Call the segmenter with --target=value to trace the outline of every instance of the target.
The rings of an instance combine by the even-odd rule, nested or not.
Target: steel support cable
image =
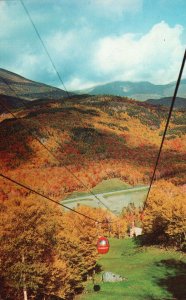
[[[69,98],[70,96],[68,92],[60,75],[59,72],[58,72],[53,60],[44,42],[43,41],[39,32],[33,21],[33,20],[26,6],[25,5],[23,0],[20,0],[20,2],[32,25],[46,53],[50,61],[52,66],[56,73],[68,96]],[[93,192],[89,190],[90,193],[106,208],[110,211],[110,208],[99,199]],[[75,178],[87,189],[87,187],[80,181],[78,177]],[[44,144],[45,149],[47,149]],[[41,140],[40,143],[42,144]],[[72,174],[69,170],[68,171]],[[73,176],[75,176],[74,173]],[[53,156],[53,153],[52,154]],[[56,160],[56,157],[55,158]]]
[[[13,117],[19,121],[23,128],[25,128],[28,133],[33,136],[35,140],[37,140],[40,145],[44,147],[47,151],[48,152],[52,155],[53,158],[61,164],[61,162],[55,154],[46,146],[43,143],[36,135],[23,124],[23,120],[22,119],[17,117],[7,106],[0,101],[0,105],[10,113]],[[63,166],[77,181],[81,183],[82,186],[86,189],[87,189],[87,187],[83,182],[82,180],[81,180],[72,172],[64,165]],[[110,210],[108,206],[100,200],[98,196],[94,194],[91,190],[88,189],[89,193],[100,202],[103,206],[109,210]]]
[[[65,91],[68,97],[70,96],[69,93],[66,88],[62,79],[62,78],[57,70],[57,69],[53,60],[45,44],[42,39],[40,34],[37,28],[34,23],[32,18],[26,6],[25,5],[23,0],[20,0],[20,2],[32,25],[34,29],[36,34],[40,41],[45,51],[45,52],[49,59],[52,66],[55,71],[60,82],[64,88]]]
[[[82,216],[88,219],[101,224],[107,222],[105,221],[99,221],[82,213],[75,210],[49,197],[35,190],[28,186],[13,179],[1,173],[0,172],[0,176],[6,180],[7,180],[13,183],[18,186],[23,188],[31,192],[44,198],[49,201],[54,203],[77,214]]]
[[[70,96],[59,73],[48,50],[45,44],[42,39],[40,34],[32,19],[30,14],[26,6],[25,5],[23,0],[20,0],[20,4],[21,3],[23,8],[29,19],[42,45],[50,61],[52,66],[56,73],[66,92],[68,96],[69,98]],[[93,192],[89,190],[89,191],[104,207],[110,211],[110,208],[99,199]],[[64,166],[76,179],[77,180],[87,189],[86,185],[81,181],[80,180],[77,176]],[[53,156],[54,158],[54,154],[37,138],[37,139],[40,143],[41,144],[45,147],[46,150],[50,152]],[[17,95],[12,88],[11,89],[17,97]],[[9,87],[9,83],[7,82],[6,83]],[[25,105],[24,101],[21,102]],[[59,161],[58,158],[57,160]],[[4,81],[5,83],[5,80]],[[10,114],[10,111],[9,112]],[[56,160],[56,157],[55,158]]]
[[[26,101],[22,98],[19,97],[19,93],[18,95],[16,92],[9,84],[7,80],[1,77],[0,77],[1,79],[8,87],[15,95],[18,99],[23,105],[26,109],[30,109],[30,107]],[[59,146],[61,147],[63,145],[60,143],[55,139],[54,140],[58,145]],[[109,175],[105,169],[105,173],[107,174],[108,177]],[[110,210],[106,205],[105,207],[109,210]],[[79,121],[81,121],[80,119],[79,117]],[[6,108],[5,108],[6,110],[8,109]],[[104,205],[103,202],[102,205]],[[99,201],[101,201],[100,199]]]
[[[98,220],[88,216],[87,215],[77,211],[73,209],[68,207],[69,206],[64,205],[59,202],[54,200],[47,196],[38,192],[31,188],[13,179],[9,178],[10,177],[3,175],[5,174],[0,174],[0,176],[4,179],[8,180],[16,185],[17,185],[27,190],[28,190],[33,193],[40,196],[40,197],[45,198],[45,199],[65,208],[70,211],[79,215],[80,216],[88,219],[95,222],[96,224],[100,224],[109,223],[106,221],[98,221]],[[77,229],[82,233],[80,234],[84,234],[80,228],[78,226]],[[1,105],[5,108],[1,103],[0,104]]]
[[[7,180],[8,180],[30,191],[31,192],[36,194],[48,200],[65,208],[71,211],[91,220],[98,223],[112,223],[114,222],[103,221],[101,222],[82,213],[78,212],[77,211],[66,206],[36,191],[27,186],[12,179],[2,174],[0,174],[0,176]],[[51,57],[49,52],[46,47],[29,13],[23,1],[21,0],[20,1],[38,37],[50,61],[52,66],[54,69],[61,83],[62,84],[67,95],[68,95],[69,98],[70,96],[59,73],[57,70],[55,65]],[[38,138],[38,137],[28,130],[28,132],[32,134],[37,141],[49,152],[50,152],[55,159],[59,161],[54,155]],[[4,104],[0,103],[13,117],[20,121],[20,118],[17,118]],[[89,191],[97,200],[109,210],[110,210],[93,192]],[[64,166],[80,183],[87,189],[83,182],[80,181],[79,178]],[[10,85],[4,80],[4,81],[10,88]],[[15,92],[11,87],[11,89],[17,97],[17,96]],[[25,106],[26,105],[23,99],[22,98],[22,104],[23,102]],[[18,97],[19,99],[20,101],[20,97]]]
[[[29,13],[23,1],[24,0],[20,0],[20,2],[22,5],[30,21],[33,26],[36,33],[51,63],[60,81],[63,85],[68,96],[70,97],[70,96],[64,85],[63,81],[58,71],[57,70],[55,65],[48,51],[46,46],[43,41]],[[47,151],[60,163],[62,162],[58,160],[58,158],[38,139],[31,131],[31,133],[37,140],[40,144],[44,146]],[[82,184],[83,187],[87,189],[87,186],[73,173],[65,166],[63,165],[68,172],[78,181]],[[102,201],[100,200],[98,196],[96,196],[89,188],[88,190],[107,210],[111,211],[109,207]],[[9,83],[5,80],[3,79],[6,84],[7,85],[8,85],[15,95],[19,98],[19,97],[12,87],[10,87]],[[28,108],[24,100],[20,99],[20,100],[26,108]],[[6,108],[9,112],[10,113],[12,112]],[[15,115],[14,117],[17,119],[18,119]]]
[[[175,102],[177,95],[178,90],[180,83],[183,71],[186,59],[186,50],[185,50],[180,69],[178,77],[175,88],[174,93],[168,115],[167,120],[164,131],[161,142],[154,168],[148,191],[144,205],[144,210],[146,207],[147,202],[151,189],[155,176],[159,161],[160,157],[164,142],[166,134],[170,120],[172,113]]]

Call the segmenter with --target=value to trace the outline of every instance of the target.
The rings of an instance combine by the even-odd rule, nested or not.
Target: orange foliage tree
[[[173,245],[177,247],[182,247],[185,240],[186,220],[185,221],[186,209],[185,194],[182,188],[174,185],[170,182],[163,180],[159,180],[152,189],[146,206],[143,223],[144,227],[144,231],[150,239],[151,241]]]

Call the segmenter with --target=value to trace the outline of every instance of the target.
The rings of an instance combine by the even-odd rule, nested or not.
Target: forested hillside
[[[11,101],[6,112],[7,103],[3,100],[5,96],[0,96],[0,100],[3,104],[0,119],[0,161],[1,173],[59,202],[73,192],[78,191],[88,191],[102,181],[107,179],[118,178],[127,184],[135,186],[149,183],[153,170],[168,113],[168,108],[158,107],[150,104],[137,102],[126,97],[104,96],[73,96],[67,99],[51,100],[39,100],[19,105],[14,103],[20,99],[15,99],[11,109]],[[77,210],[99,221],[107,220],[107,222],[100,224],[73,213],[67,213],[27,190],[7,181],[1,177],[0,182],[1,209],[2,219],[0,224],[1,238],[0,254],[2,255],[1,266],[1,286],[0,295],[6,299],[22,299],[22,292],[25,288],[28,294],[36,299],[43,299],[55,295],[65,299],[72,299],[73,295],[81,291],[83,287],[82,282],[96,265],[96,256],[95,245],[97,236],[101,234],[110,235],[114,237],[124,237],[127,233],[127,227],[133,221],[144,222],[146,233],[154,232],[158,223],[157,216],[161,214],[157,207],[161,207],[158,194],[161,189],[161,201],[166,193],[170,196],[173,190],[176,196],[178,191],[184,188],[185,154],[186,145],[185,114],[183,110],[175,110],[172,116],[156,177],[157,186],[149,201],[145,214],[142,219],[142,212],[131,206],[128,210],[123,211],[121,216],[117,217],[103,209],[94,209],[79,206]],[[162,220],[166,219],[166,227],[160,227],[160,236],[164,234],[172,238],[166,240],[175,242],[176,237],[180,236],[180,245],[183,240],[182,231],[176,231],[174,222],[170,224],[171,213],[174,202],[165,202],[165,206],[171,205],[169,214],[162,214]],[[179,225],[182,226],[180,214],[183,210],[178,203]],[[108,227],[108,220],[114,221],[112,226]],[[182,201],[180,196],[177,203]]]
[[[2,114],[0,126],[1,148],[1,167],[6,173],[31,185],[36,187],[46,193],[62,199],[66,194],[76,190],[85,190],[85,188],[72,174],[81,179],[87,188],[91,188],[106,178],[120,178],[126,182],[133,185],[148,183],[151,176],[163,132],[168,110],[147,104],[137,103],[127,98],[115,97],[99,97],[72,98],[65,101],[54,101],[46,103],[34,102],[26,108],[14,110],[14,117],[10,114]],[[185,116],[184,111],[174,111],[165,143],[157,175],[158,178],[165,177],[181,184],[183,180],[183,176],[185,152]],[[53,154],[49,153],[38,141],[39,139]]]

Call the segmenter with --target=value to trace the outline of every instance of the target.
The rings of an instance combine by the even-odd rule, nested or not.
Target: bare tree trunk
[[[23,292],[24,300],[28,300],[27,293],[27,291],[25,281],[25,274],[23,274]],[[22,256],[22,262],[24,265],[25,260],[24,253]]]
[[[95,269],[93,269],[92,278],[93,286],[95,283]]]
[[[120,239],[120,223],[118,226],[118,239]]]
[[[25,285],[23,288],[23,290],[24,300],[28,300],[27,295],[27,290]]]

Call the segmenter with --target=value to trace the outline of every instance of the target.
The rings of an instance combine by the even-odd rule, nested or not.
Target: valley
[[[145,186],[125,187],[125,189],[119,189],[118,187],[116,191],[112,191],[113,184],[113,180],[106,180],[101,183],[93,188],[90,193],[82,193],[82,192],[78,194],[77,192],[73,193],[68,197],[61,202],[66,206],[71,208],[75,208],[81,205],[86,205],[92,207],[99,207],[104,209],[106,205],[107,208],[113,213],[119,216],[121,214],[124,207],[126,208],[130,203],[134,203],[135,207],[143,207],[146,197],[149,186]],[[101,188],[102,193],[94,193],[98,189],[97,187]],[[111,188],[107,190],[106,186]],[[120,182],[122,188],[122,181],[121,183]],[[115,183],[116,181],[118,179],[115,179]]]
[[[5,299],[15,299],[15,295],[22,296],[22,282],[23,268],[28,273],[27,285],[33,287],[27,291],[31,296],[41,299],[55,294],[62,299],[72,299],[84,290],[89,291],[89,282],[85,287],[85,280],[97,267],[98,256],[96,246],[98,236],[103,235],[110,238],[113,250],[109,254],[111,258],[117,248],[119,252],[118,261],[123,267],[123,246],[134,258],[137,250],[141,253],[140,247],[133,249],[133,245],[127,238],[131,224],[143,227],[148,243],[164,243],[184,250],[183,221],[186,159],[186,143],[185,110],[178,106],[173,112],[152,190],[144,213],[143,208],[168,114],[168,107],[146,102],[140,102],[125,96],[103,95],[71,95],[67,98],[64,91],[59,91],[41,84],[33,83],[14,74],[1,71],[1,77],[6,76],[1,81],[2,93],[0,97],[0,172],[8,178],[0,177],[0,208],[2,217],[0,222],[1,242],[0,253],[2,257],[0,294]],[[145,277],[153,295],[163,297],[169,293],[154,287],[147,271]],[[135,273],[129,273],[129,286],[136,286],[132,276],[141,277],[141,273]],[[159,250],[154,250],[149,247],[148,251],[151,258],[153,253],[159,256]],[[104,291],[103,284],[103,299],[108,298],[109,284]],[[126,286],[122,284],[117,292],[127,292]],[[76,210],[72,211],[62,208],[61,204]],[[97,295],[90,293],[90,299],[95,299]],[[114,255],[114,266],[111,262],[112,271],[116,265]],[[141,295],[149,295],[146,289]],[[147,264],[151,268],[154,260]],[[26,187],[15,184],[14,180]],[[146,266],[146,258],[142,257]],[[141,278],[137,283],[141,285]],[[139,255],[135,260],[139,261]],[[137,294],[131,292],[132,296]]]
[[[37,187],[42,192],[61,200],[67,197],[73,192],[88,191],[104,180],[109,180],[113,178],[117,178],[130,185],[147,185],[150,179],[160,143],[168,112],[167,107],[160,107],[150,104],[138,102],[125,97],[99,95],[95,96],[83,95],[85,96],[73,96],[67,99],[62,98],[57,100],[37,100],[24,103],[20,100],[13,100],[23,105],[11,108],[12,99],[10,97],[8,104],[15,117],[4,111],[0,116],[1,161],[0,159],[1,168],[9,175],[16,179],[20,179],[26,184]],[[171,122],[166,139],[157,174],[157,178],[165,177],[179,184],[184,182],[183,174],[185,167],[186,132],[184,123],[185,117],[185,110],[175,110],[172,116]],[[0,100],[3,105],[5,97],[1,95]]]

